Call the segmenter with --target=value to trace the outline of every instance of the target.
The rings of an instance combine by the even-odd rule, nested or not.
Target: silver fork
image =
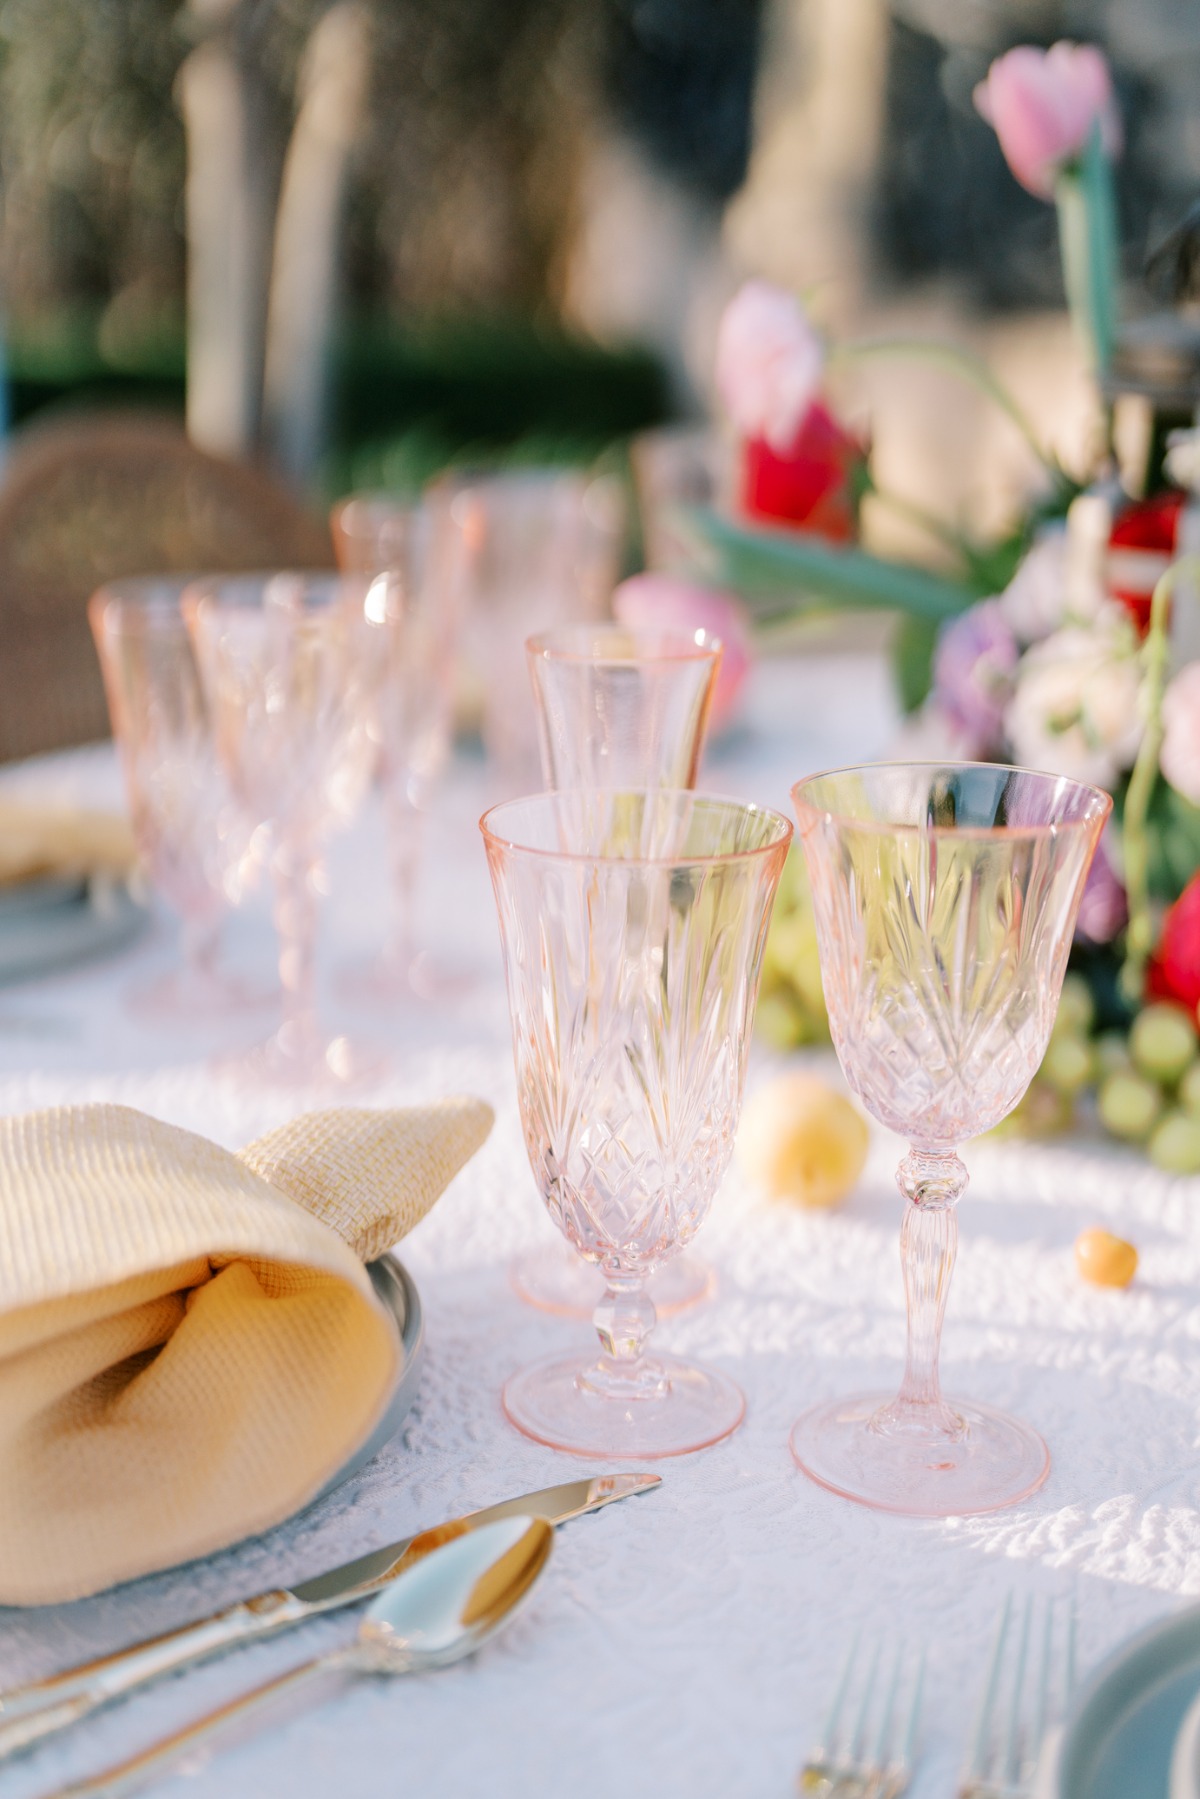
[[[1061,1720],[1075,1683],[1075,1608],[1073,1595],[1047,1599],[1039,1609],[1031,1595],[1016,1609],[1011,1594],[1007,1597],[997,1625],[989,1666],[973,1730],[968,1762],[958,1791],[959,1799],[1024,1799],[1029,1793],[1048,1730]]]
[[[869,1655],[865,1672],[859,1675],[861,1632],[855,1635],[842,1668],[821,1739],[797,1777],[798,1792],[816,1799],[896,1799],[907,1787],[911,1771],[913,1747],[921,1705],[925,1660],[922,1652],[910,1674],[904,1644],[899,1644],[887,1659],[887,1672],[883,1673],[884,1651],[878,1638]],[[906,1707],[900,1700],[911,1686]]]

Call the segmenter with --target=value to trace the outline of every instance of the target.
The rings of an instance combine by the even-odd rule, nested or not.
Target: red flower
[[[748,439],[744,446],[742,504],[749,516],[801,527],[834,542],[852,542],[857,532],[857,505],[866,458],[864,446],[843,429],[821,401],[812,402],[786,452],[778,453],[762,438]]]
[[[1164,491],[1142,501],[1131,502],[1115,517],[1109,538],[1108,583],[1113,596],[1124,604],[1143,636],[1148,629],[1152,594],[1157,581],[1175,558],[1179,526],[1187,496],[1178,491]]]
[[[1196,873],[1164,917],[1158,949],[1149,969],[1147,985],[1150,996],[1175,1001],[1185,1006],[1194,1013],[1200,1002],[1200,873]]]

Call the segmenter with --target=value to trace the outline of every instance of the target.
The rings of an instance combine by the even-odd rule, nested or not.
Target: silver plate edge
[[[383,1415],[367,1439],[304,1508],[317,1504],[359,1472],[399,1431],[415,1399],[424,1359],[425,1331],[423,1308],[415,1282],[397,1255],[389,1252],[366,1265],[376,1294],[395,1316],[400,1335],[404,1359],[400,1375]]]

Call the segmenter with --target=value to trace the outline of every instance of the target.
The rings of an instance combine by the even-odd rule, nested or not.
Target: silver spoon
[[[92,1799],[126,1794],[174,1763],[234,1718],[256,1709],[292,1687],[330,1671],[398,1675],[444,1667],[468,1655],[510,1622],[547,1566],[554,1530],[545,1519],[520,1515],[468,1530],[434,1547],[383,1589],[366,1609],[353,1642],[264,1683],[157,1742],[139,1754],[81,1782],[57,1790],[49,1799]]]

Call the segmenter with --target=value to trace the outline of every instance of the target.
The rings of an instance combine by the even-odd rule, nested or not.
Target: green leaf
[[[856,548],[836,546],[805,532],[736,525],[710,511],[692,510],[685,516],[704,574],[737,591],[760,618],[797,614],[821,606],[842,605],[897,609],[935,624],[965,610],[979,596],[970,586],[907,563],[888,561]]]
[[[893,669],[902,706],[906,714],[914,712],[923,703],[932,686],[933,658],[939,627],[935,622],[909,615],[902,622],[893,647]]]

